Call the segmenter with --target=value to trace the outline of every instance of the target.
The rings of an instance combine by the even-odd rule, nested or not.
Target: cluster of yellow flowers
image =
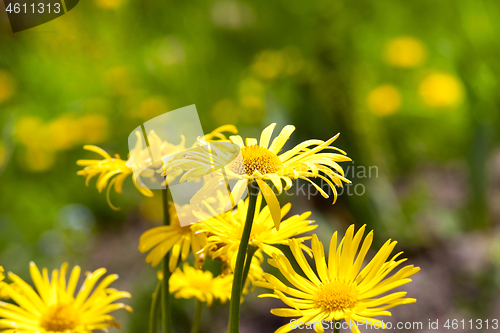
[[[185,151],[184,142],[176,146],[157,138],[154,144],[165,154],[183,153],[152,173],[160,173],[165,177],[163,194],[166,225],[152,228],[140,236],[139,251],[147,254],[146,261],[154,267],[163,261],[165,266],[159,274],[159,287],[153,296],[152,315],[159,309],[158,294],[161,289],[164,315],[162,325],[165,332],[170,332],[167,301],[169,293],[179,298],[193,298],[209,307],[215,299],[221,302],[231,301],[229,332],[238,332],[240,297],[250,291],[249,285],[271,289],[272,293],[260,296],[278,298],[291,308],[273,309],[272,313],[278,316],[297,317],[300,323],[347,320],[362,320],[383,325],[381,321],[372,317],[391,314],[387,310],[395,306],[415,302],[415,298],[405,298],[406,292],[387,293],[393,289],[411,281],[410,277],[420,270],[412,265],[396,270],[407,259],[398,259],[401,252],[389,258],[397,242],[388,240],[373,258],[364,263],[372,242],[373,232],[368,233],[364,239],[365,225],[356,232],[352,224],[338,243],[337,232],[332,236],[327,260],[323,245],[316,235],[307,235],[317,227],[307,211],[299,215],[287,216],[292,207],[290,203],[281,206],[272,187],[279,193],[292,187],[294,180],[302,179],[310,182],[325,199],[330,196],[310,178],[318,178],[325,182],[333,192],[333,203],[337,198],[336,187],[349,182],[338,162],[350,161],[345,152],[331,145],[339,135],[326,141],[313,139],[305,141],[286,151],[282,151],[294,130],[294,126],[288,125],[273,139],[274,123],[263,130],[259,140],[252,138],[243,139],[237,135],[226,137],[223,132],[238,133],[233,125],[222,126],[199,140],[197,144],[215,141],[229,142],[239,147],[242,159],[227,165],[227,177],[236,181],[233,194],[247,187],[249,195],[245,200],[240,200],[241,195],[236,195],[236,207],[219,214],[208,214],[198,211],[192,211],[190,205],[176,207],[169,201],[168,186],[171,181],[192,181],[213,171],[215,166],[227,162],[223,152],[215,152],[207,156],[196,145]],[[87,184],[93,176],[98,175],[97,188],[101,191],[106,188],[121,192],[123,182],[132,172],[132,165],[148,147],[136,146],[127,161],[111,156],[99,147],[86,145],[85,149],[101,154],[103,160],[79,160],[77,164],[85,167],[78,173],[87,178]],[[224,203],[213,190],[214,185],[222,180],[209,180],[197,194],[202,200]],[[266,255],[269,259],[269,263],[280,271],[289,284],[263,270],[262,264]],[[217,275],[203,269],[206,258],[220,263],[220,271]],[[58,332],[74,332],[65,321],[73,320],[71,316],[60,317],[66,308],[51,317],[60,319],[65,330],[52,330]],[[288,247],[305,276],[297,273],[289,258],[282,252],[281,246]],[[182,227],[179,219],[186,214],[194,214],[200,222]],[[102,287],[102,297],[90,297],[91,302],[112,299]],[[152,196],[153,192],[135,184],[139,191],[146,196]],[[287,324],[275,332],[289,332],[294,328]],[[103,311],[124,306],[110,305],[98,307]],[[316,269],[312,269],[304,253],[314,260]],[[64,290],[64,282],[49,285]],[[78,302],[71,309],[78,309],[83,301],[77,297]],[[2,314],[12,320],[13,314],[5,310]],[[86,315],[79,313],[79,325]],[[359,332],[356,327],[351,325],[352,332]],[[315,332],[323,332],[319,324]],[[57,271],[52,280],[57,280]]]
[[[417,91],[419,97],[425,106],[432,109],[449,109],[457,107],[463,102],[464,96],[464,92],[462,84],[456,76],[450,73],[432,70],[420,75],[420,80]],[[385,45],[384,52],[384,59],[390,65],[395,67],[408,69],[418,67],[423,65],[427,56],[426,48],[422,42],[414,37],[405,36],[392,39]],[[393,85],[389,84],[384,84],[375,88],[369,92],[366,100],[368,108],[371,112],[379,116],[384,116],[392,114],[398,110],[402,104],[403,98],[399,89]]]
[[[68,113],[49,122],[44,122],[41,118],[30,116],[20,118],[15,125],[16,137],[24,146],[23,157],[24,166],[29,170],[35,172],[40,172],[48,170],[54,165],[57,152],[66,150],[83,143],[101,143],[108,137],[108,121],[106,117],[98,114],[87,114],[76,118]]]
[[[163,332],[171,333],[170,296],[197,300],[192,333],[200,325],[202,305],[211,306],[215,300],[224,303],[230,301],[229,333],[239,332],[239,305],[244,296],[257,286],[273,291],[260,296],[277,298],[290,307],[270,310],[276,316],[297,317],[295,326],[287,323],[275,332],[289,332],[302,323],[321,323],[325,320],[361,321],[385,325],[376,316],[390,315],[389,308],[415,302],[415,298],[405,298],[406,293],[389,291],[411,281],[410,277],[420,270],[412,265],[398,268],[407,259],[398,259],[402,252],[390,257],[397,242],[388,240],[371,260],[364,262],[374,237],[371,231],[364,238],[365,225],[356,232],[352,224],[338,243],[337,231],[332,236],[327,260],[323,245],[315,234],[307,235],[317,227],[310,218],[311,212],[290,216],[291,203],[281,206],[272,187],[279,193],[292,187],[294,180],[302,179],[308,181],[327,199],[329,194],[310,179],[317,178],[323,180],[333,192],[334,202],[337,198],[336,187],[348,182],[339,163],[350,160],[343,151],[331,145],[339,135],[327,140],[307,140],[286,151],[282,151],[295,128],[289,124],[273,139],[274,123],[263,130],[259,140],[252,138],[242,139],[239,135],[226,136],[223,132],[238,133],[233,125],[222,126],[201,138],[189,149],[185,150],[184,139],[178,146],[164,141],[153,132],[149,133],[149,147],[143,147],[139,142],[126,161],[117,156],[113,157],[97,146],[84,146],[88,150],[100,154],[103,160],[79,160],[77,164],[85,167],[78,174],[87,177],[87,183],[98,174],[97,187],[100,192],[107,187],[108,199],[110,188],[120,193],[125,179],[133,173],[134,163],[143,164],[147,161],[147,151],[154,147],[165,156],[174,154],[174,158],[153,167],[147,177],[163,176],[165,225],[150,229],[140,237],[139,252],[148,253],[145,261],[154,267],[163,261],[163,269],[158,275],[158,286],[153,296],[151,315],[151,332],[157,332],[161,307]],[[121,308],[132,312],[131,306],[114,302],[132,295],[109,287],[119,276],[115,275],[104,276],[106,271],[103,267],[87,274],[76,293],[81,271],[79,266],[73,267],[67,281],[68,263],[50,274],[46,268],[41,271],[31,262],[30,272],[34,288],[13,273],[8,273],[8,283],[0,267],[0,304],[0,329],[7,333],[85,333],[119,326],[110,313]],[[226,177],[236,181],[233,191],[236,207],[225,210],[193,210],[192,205],[176,206],[169,200],[168,187],[172,181],[193,181],[212,172],[227,160],[224,152],[215,146],[211,154],[201,154],[205,144],[214,141],[231,143],[238,146],[241,157],[226,165]],[[214,177],[206,182],[196,194],[208,208],[227,205],[219,193],[213,193],[213,185],[222,181]],[[279,270],[286,281],[264,271],[262,264],[266,255],[270,264]],[[304,275],[298,273],[281,249],[287,246]],[[221,265],[217,274],[203,269],[207,258]],[[191,214],[200,222],[183,226],[180,219]],[[138,190],[147,197],[154,193],[133,180]],[[241,201],[241,189],[247,187],[249,197]],[[315,271],[310,265],[305,254],[315,262]],[[323,332],[322,325],[312,325],[317,332]],[[351,331],[359,332],[356,326],[350,323]]]

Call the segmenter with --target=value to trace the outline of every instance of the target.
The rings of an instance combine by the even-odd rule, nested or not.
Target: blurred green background
[[[66,15],[40,26],[13,35],[5,12],[0,13],[0,264],[27,279],[29,260],[53,269],[65,260],[89,270],[104,266],[122,276],[115,287],[131,290],[135,315],[117,315],[123,332],[146,332],[150,293],[155,285],[155,272],[136,249],[141,232],[162,222],[159,193],[149,200],[141,196],[128,178],[122,195],[112,193],[112,202],[122,208],[117,213],[108,207],[104,194],[97,193],[94,180],[87,189],[75,163],[80,158],[98,158],[95,154],[82,150],[83,144],[96,144],[127,159],[127,137],[140,123],[168,111],[195,103],[205,132],[227,123],[238,125],[241,135],[257,137],[268,123],[277,122],[279,131],[286,123],[297,126],[288,146],[310,138],[327,139],[340,131],[336,146],[346,150],[354,162],[342,164],[353,184],[344,190],[336,205],[318,195],[308,199],[301,195],[280,199],[294,202],[293,213],[312,210],[323,241],[327,242],[335,229],[343,233],[350,223],[375,229],[377,247],[388,238],[397,239],[411,262],[423,269],[405,289],[419,302],[393,311],[392,321],[500,318],[500,152],[499,148],[500,4],[492,0],[338,1],[176,1],[87,0],[81,2]],[[278,302],[257,299],[253,294],[243,306],[243,332],[271,332],[285,322],[267,312]],[[223,332],[227,318],[227,304],[205,312],[203,332]],[[178,332],[186,332],[194,305],[190,300],[179,300],[176,307]]]

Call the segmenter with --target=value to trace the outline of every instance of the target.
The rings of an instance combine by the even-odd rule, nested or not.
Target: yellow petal
[[[273,141],[270,147],[269,148],[270,151],[276,154],[280,153],[279,152],[285,144],[295,129],[296,128],[292,125],[288,125],[283,128],[281,132]]]
[[[273,123],[267,127],[262,131],[259,144],[262,147],[267,149],[268,148],[271,137],[271,136],[276,125],[276,123]]]
[[[281,218],[281,211],[279,203],[276,196],[272,190],[264,181],[258,179],[256,180],[270,210],[273,221],[277,230],[279,230]]]

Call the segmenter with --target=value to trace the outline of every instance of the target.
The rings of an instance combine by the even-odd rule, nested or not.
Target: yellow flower
[[[81,130],[82,141],[89,143],[96,143],[103,142],[107,138],[108,134],[108,119],[100,114],[87,114],[78,119],[78,123],[80,124]]]
[[[37,117],[30,116],[26,116],[20,118],[15,125],[15,129],[16,135],[20,142],[29,147],[34,148],[38,148],[43,143],[38,141],[43,137],[40,132],[43,132],[44,125],[41,119]]]
[[[24,163],[24,167],[28,170],[32,172],[43,172],[48,170],[54,166],[55,161],[55,157],[54,153],[39,149],[32,149],[30,148],[22,152],[22,159]]]
[[[125,0],[95,0],[98,6],[102,7],[106,9],[114,9],[120,6],[124,1]]]
[[[463,90],[461,82],[453,75],[445,73],[433,73],[424,78],[419,85],[419,93],[425,104],[432,108],[440,108],[455,107],[461,104],[463,100]]]
[[[81,119],[76,119],[73,117],[68,115],[64,115],[60,117],[53,120],[47,124],[45,128],[48,141],[51,149],[56,150],[65,150],[71,147],[76,143],[81,141],[82,132],[81,123]]]
[[[69,265],[65,262],[60,270],[53,270],[51,280],[47,269],[43,269],[42,275],[35,264],[30,263],[30,272],[36,291],[29,285],[15,274],[9,272],[8,277],[22,290],[20,294],[8,285],[5,287],[10,297],[16,304],[0,302],[0,327],[7,332],[40,333],[90,333],[95,330],[105,330],[109,327],[120,327],[109,313],[119,309],[133,310],[128,306],[121,303],[112,303],[122,298],[131,298],[130,294],[112,289],[107,287],[117,279],[118,275],[110,275],[106,277],[98,284],[98,280],[106,273],[104,267],[88,274],[82,286],[75,297],[75,291],[80,275],[80,270],[79,266],[74,267],[66,283],[66,273]]]
[[[137,131],[136,134],[138,138],[136,145],[132,150],[128,160],[122,160],[118,154],[113,158],[105,151],[101,148],[91,145],[84,146],[84,149],[95,152],[104,158],[100,160],[78,160],[77,165],[85,167],[76,174],[86,177],[86,185],[88,186],[90,181],[94,176],[99,175],[96,185],[99,192],[107,187],[106,195],[108,203],[112,209],[116,210],[120,209],[111,204],[109,196],[111,188],[114,186],[115,192],[122,193],[123,182],[127,177],[133,173],[134,167],[143,164],[148,165],[147,161],[151,159],[148,147],[142,147],[142,134]],[[150,148],[162,156],[166,156],[177,153],[185,149],[183,136],[179,145],[175,145],[162,140],[154,131],[151,131],[148,136]],[[226,140],[227,139],[223,132],[237,133],[236,127],[230,125],[225,125],[204,136],[202,140],[209,141],[216,139]],[[145,170],[140,176],[155,180],[157,176],[163,172],[163,167],[160,161],[159,164]],[[136,178],[132,177],[135,187],[144,195],[148,197],[153,197],[153,192],[149,189],[144,187],[137,183]],[[173,174],[169,174],[166,182],[170,181],[178,175]]]
[[[369,93],[367,100],[367,104],[369,108],[374,114],[383,116],[391,114],[395,112],[401,105],[401,95],[398,90],[394,87],[390,85],[383,85],[376,88]]]
[[[262,196],[260,194],[257,199],[256,209],[249,242],[249,246],[255,246],[271,257],[275,254],[282,253],[275,245],[288,245],[288,240],[293,237],[303,234],[316,229],[317,225],[312,225],[313,221],[307,219],[311,213],[307,212],[300,215],[295,215],[281,222],[281,228],[277,231],[271,217],[269,207],[265,206],[261,211]],[[239,202],[237,211],[228,212],[205,220],[199,223],[193,224],[192,229],[198,232],[204,232],[208,234],[207,243],[206,248],[210,251],[214,251],[210,256],[215,259],[221,255],[226,255],[237,252],[239,246],[245,223],[248,207],[248,203],[249,199]],[[290,211],[291,205],[292,204],[288,203],[281,208],[281,219]],[[299,243],[312,237],[302,237],[298,239]],[[232,267],[235,265],[236,256],[229,256],[233,260]],[[301,245],[303,249],[308,250],[305,245]]]
[[[179,267],[174,271],[169,281],[170,292],[177,298],[184,298],[186,299],[195,298],[202,302],[207,303],[207,306],[211,306],[214,299],[220,300],[221,304],[230,299],[233,276],[229,275],[213,277],[212,272],[197,269],[185,263],[182,271]]]
[[[285,317],[300,317],[296,323],[321,323],[323,319],[330,321],[343,319],[349,322],[352,332],[359,333],[355,322],[374,323],[386,328],[384,323],[374,317],[392,314],[387,310],[396,306],[417,302],[412,298],[404,298],[407,292],[397,292],[379,296],[411,281],[409,277],[418,272],[420,268],[409,265],[395,271],[398,266],[407,259],[396,259],[403,253],[400,252],[387,260],[397,242],[388,240],[368,264],[361,270],[362,264],[373,240],[373,232],[369,233],[364,240],[360,250],[359,246],[365,230],[365,225],[354,235],[354,224],[348,228],[345,236],[337,247],[337,232],[331,239],[328,262],[326,262],[323,245],[314,234],[312,241],[312,247],[317,273],[313,271],[301,250],[299,242],[295,240],[290,240],[290,247],[295,258],[306,277],[296,273],[289,261],[283,254],[275,255],[270,263],[277,268],[294,287],[288,287],[273,275],[264,273],[267,282],[256,282],[257,286],[273,289],[275,294],[265,294],[260,297],[271,297],[281,299],[284,303],[293,308],[274,309],[270,312],[275,315]],[[280,333],[292,331],[293,325],[287,324],[275,331]],[[314,325],[315,332],[324,332],[320,325]]]
[[[169,210],[172,224],[153,228],[143,233],[140,238],[139,245],[139,251],[142,253],[152,250],[146,257],[146,262],[151,264],[153,267],[157,266],[168,252],[172,250],[169,262],[169,268],[172,273],[177,266],[179,260],[186,260],[190,252],[193,252],[196,261],[196,265],[200,265],[203,262],[204,256],[202,249],[206,246],[206,235],[203,233],[196,233],[191,229],[192,225],[188,225],[183,227],[180,224],[178,214],[191,214],[191,205],[186,205],[182,207],[178,207],[179,213],[172,204]]]
[[[412,37],[402,37],[396,38],[388,42],[385,48],[385,55],[387,62],[394,66],[399,67],[403,67],[407,68],[414,67],[421,65],[425,61],[426,55],[426,51],[424,46],[422,42]]]
[[[105,151],[101,148],[91,145],[85,145],[84,149],[95,152],[105,158],[101,160],[78,160],[77,165],[86,167],[84,169],[77,172],[77,174],[86,177],[86,185],[88,186],[91,180],[94,176],[99,175],[96,186],[100,193],[103,189],[107,188],[106,195],[107,201],[111,208],[117,210],[120,208],[113,206],[109,198],[110,190],[114,187],[115,192],[122,193],[123,183],[126,178],[132,173],[132,169],[127,165],[127,161],[122,160],[118,154],[113,158]],[[151,190],[138,186],[133,176],[132,178],[135,186],[143,195],[150,197],[154,195]]]
[[[263,51],[257,55],[255,60],[251,67],[251,69],[258,77],[266,79],[273,79],[277,76],[284,70],[285,64],[285,60],[283,52],[270,50],[265,50],[267,51]]]
[[[329,145],[337,139],[337,135],[326,141],[318,140],[307,140],[287,151],[279,154],[281,150],[295,129],[292,125],[285,126],[277,137],[271,143],[271,137],[276,124],[274,123],[265,128],[260,137],[260,142],[253,138],[247,138],[245,144],[240,136],[230,136],[231,142],[239,146],[242,158],[232,158],[234,152],[214,151],[208,154],[200,154],[199,150],[184,152],[181,159],[173,160],[167,168],[167,172],[174,172],[181,169],[188,172],[181,177],[180,181],[198,179],[201,173],[206,173],[219,168],[225,167],[228,177],[238,179],[233,191],[238,202],[248,182],[255,180],[263,194],[271,212],[272,218],[278,230],[281,214],[279,203],[273,191],[265,181],[271,181],[280,194],[283,189],[282,181],[285,182],[285,190],[292,188],[292,179],[303,179],[309,181],[323,197],[328,198],[328,194],[320,187],[309,179],[318,177],[325,181],[332,190],[334,195],[334,203],[337,198],[337,192],[335,186],[342,186],[342,181],[350,183],[344,176],[343,170],[337,162],[350,161],[345,152]],[[221,179],[215,177],[200,190],[201,196],[208,194]],[[324,150],[334,150],[340,153],[322,152]]]

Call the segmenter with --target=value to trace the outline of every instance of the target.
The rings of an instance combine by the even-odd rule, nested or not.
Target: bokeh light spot
[[[388,85],[383,85],[376,88],[369,93],[367,99],[367,103],[368,107],[374,114],[382,116],[392,114],[400,108],[402,102],[402,98],[400,93],[394,86]]]

